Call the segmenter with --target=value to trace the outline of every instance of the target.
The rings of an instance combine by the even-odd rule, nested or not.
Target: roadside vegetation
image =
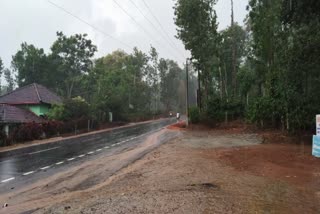
[[[319,88],[320,52],[320,3],[315,0],[304,2],[293,0],[250,0],[247,8],[248,14],[243,27],[234,21],[233,1],[231,0],[231,22],[229,28],[219,31],[215,9],[216,0],[178,0],[175,5],[175,23],[177,27],[177,37],[182,40],[186,49],[190,51],[192,67],[189,78],[190,119],[192,123],[204,122],[209,123],[226,122],[240,118],[263,128],[270,127],[293,133],[313,129],[315,116],[320,108]],[[186,88],[185,68],[180,67],[174,60],[161,58],[155,48],[151,46],[149,52],[145,53],[135,47],[131,54],[120,50],[99,58],[94,58],[97,48],[85,34],[66,35],[62,32],[57,32],[57,39],[53,43],[48,53],[32,44],[22,43],[20,48],[12,58],[11,68],[4,68],[0,58],[0,76],[6,80],[7,84],[0,87],[2,94],[12,91],[15,87],[21,87],[34,82],[44,85],[59,94],[64,100],[63,105],[55,106],[47,116],[50,121],[71,124],[56,133],[75,132],[80,129],[91,129],[112,121],[130,122],[156,118],[164,115],[168,116],[169,112],[185,112]]]
[[[53,106],[47,117],[48,123],[43,125],[33,123],[20,126],[6,139],[1,141],[3,146],[16,142],[39,139],[66,133],[74,133],[113,126],[109,124],[112,120],[114,126],[128,122],[153,119],[165,116],[169,116],[169,112],[185,112],[186,75],[184,70],[174,60],[161,58],[155,48],[151,46],[149,53],[145,53],[136,48],[130,53],[119,50],[100,58],[94,58],[97,48],[85,34],[79,34],[67,36],[61,32],[57,32],[57,39],[52,45],[49,53],[45,53],[42,48],[38,48],[31,44],[22,43],[20,49],[12,58],[11,69],[4,68],[0,58],[0,74],[5,76],[7,84],[1,87],[1,94],[8,93],[17,87],[21,87],[35,82],[44,85],[59,94],[64,100],[63,104]],[[197,80],[191,72],[189,89],[195,91]],[[195,100],[196,93],[191,93],[190,99]]]
[[[320,2],[315,0],[307,1],[285,0],[250,0],[247,9],[248,13],[244,27],[235,22],[231,10],[231,23],[227,29],[217,32],[217,19],[215,11],[215,0],[178,0],[175,7],[175,22],[178,28],[178,36],[184,43],[186,49],[190,50],[193,63],[198,72],[200,87],[201,101],[199,118],[196,118],[199,112],[192,109],[191,114],[191,120],[200,120],[227,121],[241,117],[261,127],[272,127],[293,132],[313,129],[315,115],[319,113],[320,105],[319,93],[320,61]]]

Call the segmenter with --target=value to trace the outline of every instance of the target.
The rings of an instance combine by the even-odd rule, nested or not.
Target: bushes
[[[190,107],[189,110],[189,119],[190,123],[195,124],[200,122],[200,112],[198,107]]]
[[[24,142],[29,141],[36,140],[47,137],[51,137],[59,135],[60,131],[61,131],[62,123],[57,121],[49,121],[43,124],[34,123],[34,122],[30,123],[22,124],[14,129],[10,135],[6,140],[6,144],[8,144],[18,142]]]
[[[60,134],[61,130],[63,126],[63,123],[59,121],[49,121],[43,124],[42,125],[43,132],[44,132],[46,137],[52,137]]]
[[[33,140],[40,139],[44,132],[43,133],[43,128],[41,124],[35,123],[26,123],[28,124],[23,124],[16,128],[13,132],[10,138],[12,140],[15,142],[31,141]]]
[[[53,107],[48,114],[48,118],[52,120],[67,121],[73,120],[81,118],[85,118],[89,117],[89,105],[84,99],[80,97],[78,97],[67,100],[66,99],[62,105],[54,105]]]
[[[207,122],[211,121],[215,121],[218,122],[222,121],[224,117],[225,107],[224,103],[219,99],[217,98],[213,98],[215,99],[210,99],[207,104],[207,106],[203,114],[203,118],[202,119],[207,121]]]
[[[203,113],[202,120],[206,120],[208,122],[221,122],[226,119],[228,119],[228,118],[230,114],[231,119],[236,119],[244,115],[242,114],[243,110],[243,106],[241,102],[237,100],[233,100],[228,102],[226,100],[222,100],[218,98],[214,98],[209,100],[206,108],[204,112]]]

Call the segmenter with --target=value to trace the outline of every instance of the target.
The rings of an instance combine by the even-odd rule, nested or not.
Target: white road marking
[[[23,173],[23,176],[29,175],[34,173],[34,171],[30,171],[30,172]]]
[[[57,162],[56,165],[60,165],[64,163],[62,160],[61,162]]]
[[[53,147],[55,148],[51,148],[47,149],[34,152],[30,153],[28,153],[29,155],[36,154],[48,151],[53,150],[60,148],[61,147]]]
[[[83,155],[80,155],[77,157],[81,158],[85,156],[85,154],[81,154]]]
[[[10,181],[15,179],[15,177],[12,177],[1,181],[1,183],[9,182]]]
[[[70,158],[66,160],[71,161],[75,159],[76,158]]]
[[[122,143],[119,142],[117,143],[116,144],[116,145],[120,145]]]
[[[94,151],[90,151],[92,152],[89,152],[86,154],[90,155],[94,153]]]
[[[117,146],[116,145],[116,144],[112,144],[111,147]]]
[[[103,149],[97,149],[96,151],[98,152],[102,150]]]
[[[108,149],[111,147],[107,146],[103,148]]]
[[[47,166],[39,169],[44,170],[45,170],[51,167],[49,166]]]

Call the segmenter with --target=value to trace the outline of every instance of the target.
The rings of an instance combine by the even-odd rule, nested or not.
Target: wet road
[[[72,139],[54,143],[39,145],[17,150],[12,152],[4,152],[0,153],[0,194],[18,186],[23,186],[23,184],[32,182],[53,174],[66,168],[82,162],[99,155],[103,155],[111,152],[118,147],[125,147],[142,140],[146,136],[174,122],[174,119],[165,119],[152,122],[134,125],[134,126],[120,128],[106,132],[79,138]]]

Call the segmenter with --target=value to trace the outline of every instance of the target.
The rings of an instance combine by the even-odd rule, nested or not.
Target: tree
[[[319,48],[320,22],[319,13],[320,5],[318,1],[305,1],[287,0],[281,1],[251,0],[249,3],[249,22],[252,34],[252,55],[250,63],[255,71],[256,82],[259,88],[257,96],[263,96],[252,103],[251,114],[252,118],[256,118],[262,124],[266,121],[274,125],[281,124],[282,128],[290,131],[294,131],[310,127],[314,116],[320,106],[320,100],[316,94],[320,88],[318,83],[320,65]]]
[[[68,98],[71,98],[73,95],[73,91],[75,87],[79,82],[83,76],[88,74],[92,68],[92,63],[91,59],[94,55],[97,50],[96,46],[92,44],[92,41],[86,38],[88,36],[85,34],[77,34],[67,37],[61,32],[57,32],[58,39],[54,43],[51,48],[52,52],[50,56],[53,62],[57,69],[58,73],[62,79],[64,84],[65,89],[63,94]]]
[[[155,113],[158,112],[159,108],[160,90],[159,80],[160,80],[158,68],[159,68],[159,63],[158,54],[157,50],[153,47],[151,45],[151,48],[149,54],[150,55],[149,59],[151,63],[147,66],[146,73],[147,84],[151,87],[152,99],[151,105],[150,107],[151,111]]]
[[[2,59],[0,57],[0,72],[2,72],[3,68],[4,70]]]
[[[6,90],[7,94],[8,93],[14,90],[15,84],[15,83],[12,73],[10,69],[6,68],[3,72],[4,72],[4,76],[7,83]]]
[[[63,104],[59,105],[54,105],[53,107],[48,114],[48,118],[52,120],[67,121],[74,120],[78,120],[82,118],[86,118],[89,117],[89,104],[81,97],[74,97],[76,98],[69,99],[64,101]]]
[[[161,94],[160,99],[162,103],[163,103],[165,108],[164,108],[166,112],[173,110],[178,111],[178,102],[179,98],[178,89],[180,81],[180,77],[183,72],[182,70],[177,63],[171,60],[160,59],[159,66],[161,81],[160,85],[161,89]]]
[[[238,96],[238,86],[241,82],[237,80],[237,74],[239,71],[240,65],[244,56],[246,33],[243,28],[236,23],[232,23],[234,24],[221,32],[220,58],[220,62],[221,76],[222,80],[225,85],[221,85],[220,91],[224,91],[224,95],[227,99],[234,98]]]
[[[0,60],[0,78],[1,78],[3,71],[4,67],[3,64],[1,57]],[[2,94],[2,88],[1,79],[0,82],[0,94]]]
[[[177,26],[177,37],[183,41],[185,48],[191,52],[193,62],[198,71],[199,82],[201,80],[204,90],[205,103],[209,98],[210,94],[209,94],[212,89],[214,78],[213,79],[214,67],[217,65],[218,49],[220,38],[217,31],[217,19],[215,11],[213,7],[216,1],[214,0],[177,0],[175,7],[175,23]]]
[[[89,75],[94,75],[96,80],[93,96],[93,106],[94,110],[97,114],[98,120],[105,120],[109,112],[113,112],[115,120],[125,119],[130,112],[146,112],[146,109],[149,105],[150,99],[148,85],[143,82],[144,69],[148,61],[146,56],[135,48],[133,55],[129,55],[122,51],[116,51],[104,57],[100,58],[95,61],[95,66],[92,73]]]
[[[17,82],[19,87],[21,87],[32,83],[36,83],[43,84],[49,87],[55,82],[51,77],[50,72],[50,66],[47,57],[42,48],[40,50],[33,45],[29,45],[25,42],[21,44],[21,48],[12,58],[12,62],[11,62],[13,70],[17,73]]]

